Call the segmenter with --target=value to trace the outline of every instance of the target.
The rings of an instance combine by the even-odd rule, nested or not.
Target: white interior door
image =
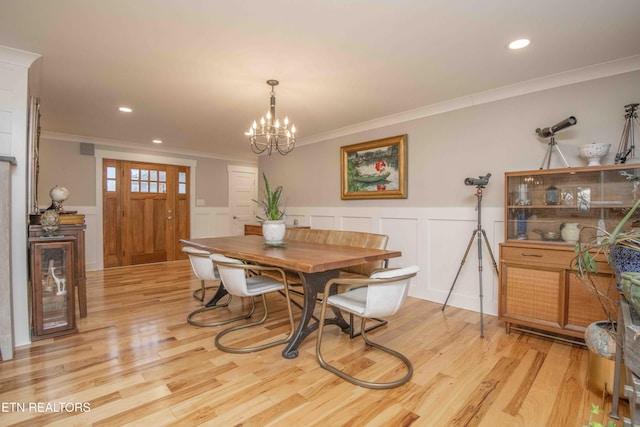
[[[253,167],[239,166],[230,166],[228,168],[228,191],[230,227],[229,228],[231,235],[240,235],[244,234],[244,224],[256,224],[255,213],[256,205],[252,200],[257,199],[258,187],[258,169]]]

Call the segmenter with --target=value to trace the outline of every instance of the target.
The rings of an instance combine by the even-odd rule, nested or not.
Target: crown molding
[[[29,68],[34,61],[41,57],[41,55],[29,52],[0,45],[0,62],[8,64],[20,66],[25,68]]]
[[[301,146],[308,145],[357,133],[364,132],[401,123],[502,100],[568,85],[623,74],[640,70],[640,54],[630,57],[559,73],[466,96],[358,123],[330,131],[299,139],[295,144]],[[153,149],[146,148],[137,143],[60,133],[50,132],[42,132],[41,138],[61,141],[93,143],[99,145],[154,152],[159,152],[245,163],[257,166],[257,161],[177,148],[153,147]]]
[[[59,141],[85,143],[92,143],[100,146],[113,147],[130,150],[137,152],[146,152],[165,153],[182,156],[188,156],[202,158],[208,158],[233,162],[236,162],[253,165],[257,165],[257,161],[251,161],[246,159],[227,156],[219,155],[180,148],[168,148],[160,146],[155,146],[152,148],[145,147],[138,143],[100,138],[61,133],[43,131],[40,138],[45,139]]]
[[[640,55],[635,55],[617,60],[555,74],[454,99],[359,123],[331,131],[302,138],[296,143],[300,146],[307,145],[405,122],[493,102],[572,84],[598,79],[640,70]]]

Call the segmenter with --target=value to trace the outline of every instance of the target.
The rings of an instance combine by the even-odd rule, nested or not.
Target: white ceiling
[[[343,127],[526,81],[640,54],[640,1],[634,0],[298,0],[246,1],[178,0],[0,0],[0,45],[41,54],[40,87],[43,132],[88,137],[87,141],[116,140],[135,147],[156,148],[150,141],[155,138],[163,139],[162,149],[254,160],[244,133],[252,121],[267,112],[269,88],[267,78],[281,81],[276,89],[278,117],[288,115],[298,129],[299,144]],[[511,40],[523,37],[532,39],[530,48],[513,52],[504,47]],[[135,111],[127,115],[116,110],[119,105],[131,106]]]

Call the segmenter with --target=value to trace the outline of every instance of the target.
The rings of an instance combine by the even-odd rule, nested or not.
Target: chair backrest
[[[368,286],[367,291],[366,305],[364,315],[366,317],[380,317],[389,316],[395,314],[406,299],[411,278],[415,276],[420,269],[417,265],[409,267],[378,272],[371,275],[371,279],[391,279],[398,278],[398,280],[383,284]]]
[[[218,280],[214,265],[209,257],[211,253],[207,251],[194,248],[193,247],[186,246],[181,249],[182,251],[188,254],[189,258],[194,274],[201,280]]]
[[[225,288],[231,295],[240,296],[250,296],[247,290],[246,270],[243,268],[235,268],[221,263],[236,265],[243,265],[242,261],[224,256],[224,255],[214,253],[210,255],[210,259],[216,264],[220,277]]]

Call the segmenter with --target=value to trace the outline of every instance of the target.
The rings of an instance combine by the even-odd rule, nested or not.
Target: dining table
[[[324,287],[328,280],[339,277],[341,269],[370,262],[380,261],[402,256],[401,251],[377,249],[298,241],[290,241],[280,245],[266,245],[263,237],[254,235],[240,235],[236,236],[184,239],[179,240],[181,244],[194,247],[251,263],[277,267],[295,272],[299,275],[304,292],[301,318],[291,339],[282,352],[283,357],[290,359],[297,357],[300,344],[318,328],[318,322],[314,320],[314,310],[320,293],[324,293]],[[347,334],[352,326],[344,319],[339,310],[335,309],[332,318],[326,319],[324,323],[337,325]]]

